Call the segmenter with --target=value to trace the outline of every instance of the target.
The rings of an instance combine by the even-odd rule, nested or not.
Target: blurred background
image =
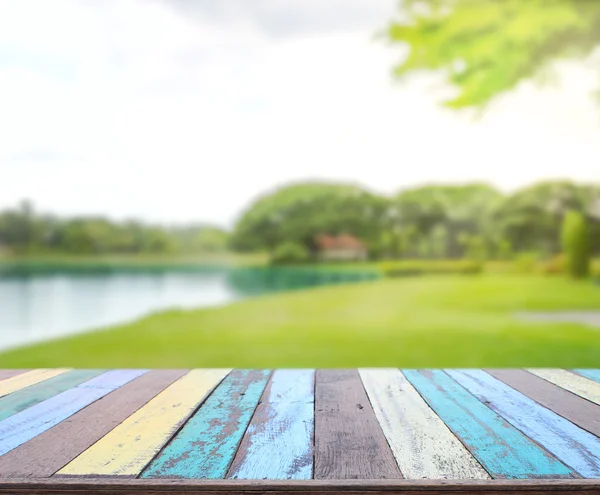
[[[594,0],[286,0],[121,0],[112,2],[63,0],[13,0],[0,5],[0,367],[351,367],[358,366],[449,367],[520,366],[593,367],[600,365],[600,3]]]

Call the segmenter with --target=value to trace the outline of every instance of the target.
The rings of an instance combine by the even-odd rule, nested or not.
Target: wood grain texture
[[[600,406],[590,402],[545,380],[523,370],[513,369],[487,369],[486,372],[539,403],[600,438]]]
[[[204,478],[215,479],[224,478],[231,463],[267,383],[270,374],[270,370],[236,370],[228,375],[152,463],[146,468],[141,478]]]
[[[51,476],[109,432],[165,388],[185,374],[188,370],[153,370],[120,387],[57,425],[13,450],[0,458],[0,478],[42,478]]]
[[[11,376],[0,381],[0,398],[16,391],[43,381],[67,372],[69,368],[62,368],[60,369],[38,369],[29,371]]]
[[[577,373],[582,376],[600,383],[600,370],[598,369],[574,369],[573,371]]]
[[[574,373],[559,369],[547,369],[535,368],[533,369],[528,369],[528,371],[556,385],[599,405],[600,403],[600,384],[594,381]]]
[[[0,369],[0,380],[2,380],[30,371],[29,369]]]
[[[315,390],[315,452],[314,479],[392,479],[403,478],[370,403],[357,370],[318,370],[316,375]]]
[[[217,495],[288,495],[292,493],[302,495],[441,495],[447,494],[468,495],[560,495],[597,494],[600,489],[600,480],[461,480],[385,480],[310,480],[306,481],[246,480],[170,480],[126,479],[85,479],[69,480],[53,478],[44,481],[18,480],[0,481],[0,493],[20,494],[67,495],[81,494],[92,495],[161,495],[188,494]]]
[[[240,447],[227,476],[236,479],[308,479],[312,478],[313,462],[314,399],[314,370],[290,370],[280,369],[273,373],[249,427],[241,442]]]
[[[406,479],[432,478],[437,479],[485,479],[490,477],[423,399],[399,369],[360,369],[360,375],[374,410],[402,473]]]
[[[195,369],[186,374],[160,393],[109,433],[59,471],[57,475],[80,475],[137,476],[202,401],[230,371],[225,369]]]
[[[447,373],[473,394],[485,403],[509,422],[582,476],[586,478],[600,478],[600,439],[532,400],[481,370],[448,370]]]
[[[7,396],[0,398],[0,421],[58,394],[78,385],[106,371],[107,370],[73,370],[55,377],[17,391]]]
[[[148,370],[114,370],[103,374],[84,383],[37,404],[0,422],[0,456],[3,455],[54,426],[115,389],[146,372]]]
[[[567,477],[572,475],[572,471],[541,448],[459,385],[440,370],[405,370],[405,375],[427,402],[494,478],[510,478],[514,479]]]

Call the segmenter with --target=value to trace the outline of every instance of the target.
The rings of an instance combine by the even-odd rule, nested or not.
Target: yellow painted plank
[[[71,370],[71,368],[59,368],[55,369],[38,369],[23,373],[0,381],[0,397],[4,396],[19,390],[65,373]]]
[[[58,475],[90,475],[133,476],[138,475],[198,405],[219,383],[229,373],[230,369],[194,369],[172,384],[114,429],[60,470]]]
[[[600,405],[600,384],[594,381],[571,372],[559,369],[553,369],[533,368],[527,370],[530,372],[560,387],[584,398],[590,401]]]

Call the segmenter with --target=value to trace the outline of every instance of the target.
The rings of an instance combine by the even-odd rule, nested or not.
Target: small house
[[[326,235],[321,235],[316,238],[316,243],[319,259],[326,261],[343,261],[366,260],[368,256],[368,251],[367,247],[360,239],[348,234],[343,234],[338,236]]]

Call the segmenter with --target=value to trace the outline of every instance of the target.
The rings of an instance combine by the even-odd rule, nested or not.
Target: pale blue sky
[[[400,86],[390,80],[390,69],[399,52],[371,38],[395,14],[393,0],[114,0],[5,0],[0,5],[0,208],[29,197],[42,209],[62,214],[106,214],[114,218],[135,217],[164,222],[198,220],[230,224],[247,202],[261,192],[288,181],[314,179],[352,181],[386,193],[424,182],[488,181],[507,190],[544,178],[564,177],[579,180],[600,180],[600,112],[587,95],[597,81],[593,71],[579,63],[561,66],[562,87],[539,90],[527,85],[498,101],[483,119],[474,123],[464,115],[451,114],[435,106],[434,81],[425,78]]]

